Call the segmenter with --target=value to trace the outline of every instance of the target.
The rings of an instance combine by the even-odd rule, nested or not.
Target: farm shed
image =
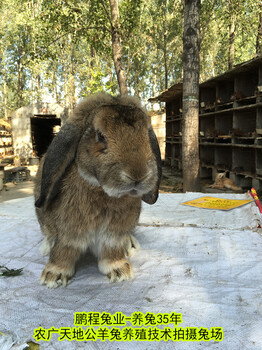
[[[41,157],[46,150],[52,139],[59,129],[61,125],[66,119],[68,115],[67,109],[55,103],[39,103],[19,108],[18,110],[11,115],[14,155],[24,159],[27,159],[33,157]]]
[[[216,173],[222,171],[228,171],[230,176],[239,187],[248,188],[253,186],[262,191],[262,55],[234,68],[220,75],[210,79],[200,84],[199,123],[199,136],[201,177],[214,179]],[[182,91],[183,87],[182,83],[178,83],[165,90],[158,96],[150,99],[150,102],[159,101],[166,103],[166,149],[165,158],[171,166],[181,169],[182,159]]]

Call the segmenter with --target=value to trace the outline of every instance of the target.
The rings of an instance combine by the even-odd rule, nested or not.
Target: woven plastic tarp
[[[170,349],[187,350],[191,349],[256,350],[262,349],[262,244],[261,229],[257,228],[258,221],[256,205],[253,203],[225,212],[217,210],[213,211],[181,205],[186,201],[201,197],[203,193],[188,193],[184,194],[162,194],[154,206],[144,205],[136,235],[142,247],[131,259],[135,275],[134,279],[116,284],[110,283],[106,277],[99,272],[95,258],[86,254],[78,264],[76,274],[66,288],[49,289],[39,284],[39,277],[48,257],[41,257],[39,249],[43,238],[35,216],[32,197],[0,203],[0,264],[12,268],[23,268],[22,275],[14,277],[0,277],[0,350],[25,349],[29,340],[39,344],[41,349]],[[180,314],[183,322],[178,324],[146,325],[134,326],[128,320],[125,326],[113,327],[121,330],[125,327],[134,328],[157,328],[160,339],[153,339],[151,331],[151,340],[138,340],[141,333],[137,332],[137,341],[133,337],[130,341],[89,340],[85,338],[77,340],[57,340],[60,335],[54,331],[50,339],[46,341],[34,338],[35,330],[41,327],[45,330],[67,328],[72,334],[76,312],[85,313],[108,313],[115,315],[120,312],[128,318],[137,314]],[[217,327],[223,329],[223,341],[214,340],[187,342],[181,338],[175,340],[175,331],[188,328],[207,330]],[[248,199],[247,195],[218,194],[219,198]],[[170,329],[170,338],[164,340],[164,328]],[[91,326],[82,326],[86,332]],[[108,326],[109,333],[113,326]]]

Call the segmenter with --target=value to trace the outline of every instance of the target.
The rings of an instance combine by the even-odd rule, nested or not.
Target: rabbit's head
[[[43,165],[40,196],[35,203],[37,207],[47,206],[59,192],[63,176],[72,162],[76,164],[79,175],[92,185],[103,188],[104,192],[113,197],[121,197],[125,195],[140,197],[147,203],[152,204],[157,200],[161,171],[161,158],[158,144],[147,113],[142,107],[138,99],[126,96],[115,97],[105,94],[97,94],[81,102],[51,144],[47,152]]]
[[[216,179],[218,180],[222,180],[220,179],[226,178],[226,176],[227,172],[222,172],[224,173],[217,173],[216,175]]]

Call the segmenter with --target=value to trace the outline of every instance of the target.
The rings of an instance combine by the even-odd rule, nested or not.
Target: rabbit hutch
[[[262,55],[247,62],[241,64],[223,74],[210,79],[200,84],[199,107],[199,125],[200,169],[201,177],[214,180],[216,173],[226,171],[237,186],[249,189],[253,186],[262,192]],[[166,147],[165,156],[166,162],[172,167],[182,169],[182,91],[183,87],[182,83],[178,83],[163,92],[158,96],[149,100],[165,102],[166,106]]]
[[[46,151],[53,138],[60,129],[61,125],[66,119],[68,115],[67,109],[55,103],[39,103],[19,108],[11,117],[12,125],[12,132],[14,155],[19,157],[22,160],[30,161],[28,163],[38,163],[38,160]]]
[[[9,157],[13,155],[12,137],[11,130],[11,124],[7,121],[3,119],[0,119],[0,159],[7,157]]]

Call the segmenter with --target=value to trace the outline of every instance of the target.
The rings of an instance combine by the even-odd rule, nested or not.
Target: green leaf
[[[23,268],[17,269],[10,269],[4,266],[0,266],[0,270],[2,270],[0,274],[0,276],[8,277],[12,277],[17,276],[22,274]]]

